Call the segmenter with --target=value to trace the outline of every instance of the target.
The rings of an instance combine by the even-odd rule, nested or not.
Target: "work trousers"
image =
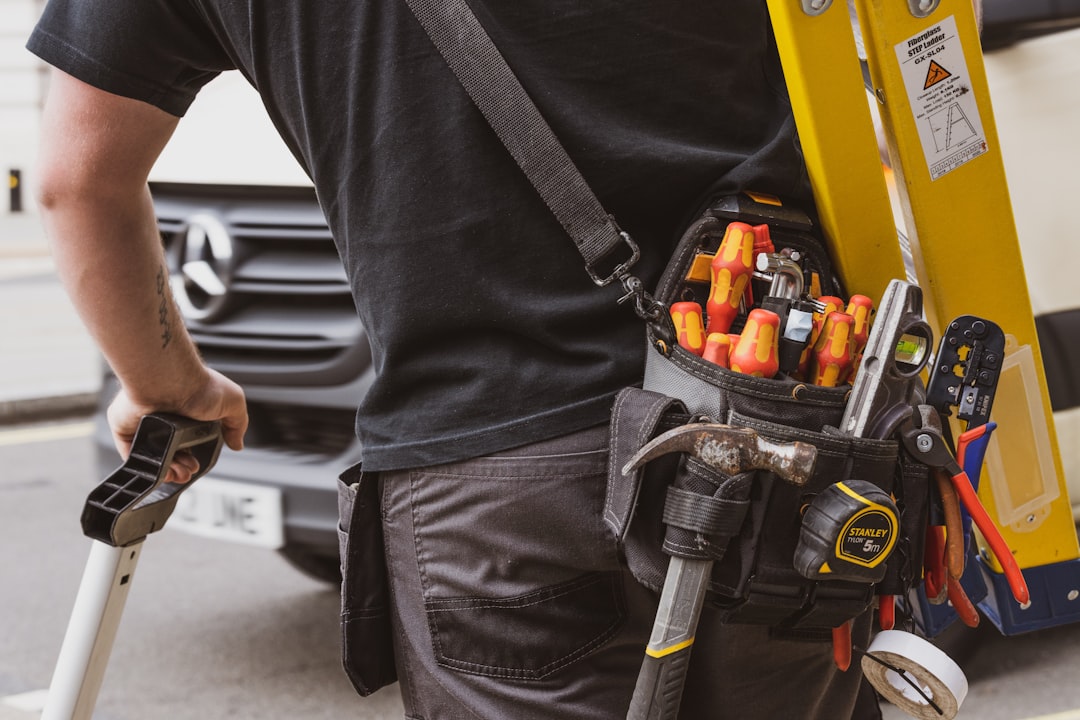
[[[625,718],[659,598],[635,581],[620,558],[615,538],[603,520],[607,466],[607,428],[601,427],[481,458],[421,469],[386,472],[381,477],[386,554],[394,609],[393,624],[397,669],[407,719],[420,720],[619,720]],[[845,674],[834,666],[831,642],[776,638],[767,627],[718,623],[706,606],[693,649],[680,718],[687,720],[841,720],[851,717],[861,677],[857,659]],[[869,622],[864,616],[857,624],[855,640],[865,643]]]

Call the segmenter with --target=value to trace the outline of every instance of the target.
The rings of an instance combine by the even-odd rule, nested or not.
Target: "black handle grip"
[[[690,657],[690,645],[662,657],[646,655],[638,676],[627,720],[675,720],[678,715]]]
[[[181,416],[161,413],[144,416],[136,432],[128,459],[88,496],[81,517],[84,534],[91,538],[116,547],[123,547],[139,541],[162,527],[173,512],[180,493],[209,471],[218,459],[223,443],[220,421],[197,421]],[[166,472],[178,451],[188,451],[198,460],[199,470],[187,484],[165,483]]]

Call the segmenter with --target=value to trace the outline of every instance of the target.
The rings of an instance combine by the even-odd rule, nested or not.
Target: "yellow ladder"
[[[978,494],[1015,554],[1033,595],[1030,607],[1020,609],[1005,589],[991,594],[981,607],[1006,635],[1080,619],[1080,600],[1072,597],[1080,587],[1080,551],[1063,474],[1043,367],[988,89],[972,0],[854,0],[873,93],[867,93],[847,3],[843,0],[767,0],[822,227],[847,290],[880,298],[889,279],[914,275],[923,291],[926,316],[938,337],[953,317],[979,315],[998,324],[1010,336],[993,411],[1000,425],[988,452]],[[896,180],[892,202],[880,160],[871,104],[877,107]],[[895,220],[902,219],[913,262],[906,271]],[[1005,588],[999,564],[988,558],[986,574],[993,589]]]

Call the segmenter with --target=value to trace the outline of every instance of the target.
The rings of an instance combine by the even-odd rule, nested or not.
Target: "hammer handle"
[[[710,572],[713,564],[713,560],[692,560],[679,557],[671,557],[653,629],[632,698],[626,720],[675,720],[678,715],[690,657]]]

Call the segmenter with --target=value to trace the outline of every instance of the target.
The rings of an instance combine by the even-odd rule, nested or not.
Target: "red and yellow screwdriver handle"
[[[699,356],[703,355],[706,345],[706,337],[702,309],[699,303],[692,301],[683,301],[672,304],[669,310],[676,332],[678,344],[687,350]]]
[[[864,295],[855,294],[850,297],[845,312],[855,320],[852,331],[853,343],[853,356],[857,356],[863,350],[869,337],[871,316],[873,312],[873,303],[871,299]]]
[[[734,344],[731,336],[725,333],[715,332],[708,334],[704,350],[702,355],[703,359],[719,366],[727,368],[731,366],[729,360],[731,350]]]
[[[817,386],[834,387],[846,381],[854,360],[854,336],[855,318],[847,313],[835,311],[825,317],[824,324],[814,345],[810,360],[810,373],[809,380]]]
[[[756,235],[753,227],[743,222],[732,222],[727,227],[723,238],[710,266],[711,285],[709,298],[706,303],[706,311],[708,318],[708,329],[710,333],[717,332],[726,333],[734,322],[749,286],[753,271],[754,251]]]
[[[729,355],[730,370],[757,377],[773,378],[779,370],[779,346],[780,320],[777,314],[769,310],[758,308],[750,312],[743,330],[736,345]]]
[[[812,332],[808,344],[801,354],[798,369],[799,377],[806,378],[810,374],[811,355],[829,314],[845,307],[841,298],[834,296],[820,296],[815,301],[823,307],[822,312],[815,312],[813,316]]]

